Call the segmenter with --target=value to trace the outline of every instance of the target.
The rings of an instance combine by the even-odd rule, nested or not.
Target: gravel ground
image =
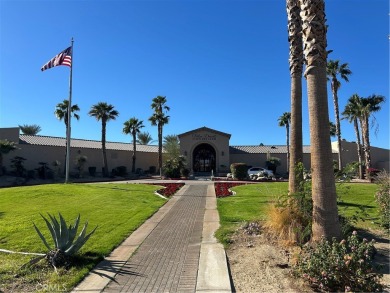
[[[295,293],[306,292],[314,292],[312,289],[299,280],[294,279],[289,276],[290,266],[290,256],[293,255],[293,251],[289,251],[273,242],[264,235],[247,235],[244,230],[240,229],[232,238],[233,242],[226,251],[235,291],[246,293],[271,292],[281,292]],[[378,250],[377,261],[385,266],[380,272],[384,274],[383,281],[385,288],[385,292],[390,292],[389,257],[389,239],[381,234],[369,234],[376,237],[377,242],[376,247]]]

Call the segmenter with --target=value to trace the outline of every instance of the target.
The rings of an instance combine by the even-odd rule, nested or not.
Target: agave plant
[[[46,223],[54,242],[54,248],[50,246],[43,235],[33,222],[34,227],[45,246],[50,250],[44,257],[47,259],[48,263],[54,267],[68,266],[70,263],[70,257],[79,251],[80,249],[95,231],[97,227],[94,228],[90,233],[86,233],[88,221],[84,224],[85,225],[76,239],[76,234],[79,226],[80,218],[79,214],[73,225],[69,225],[68,227],[65,220],[59,212],[59,222],[56,217],[48,214],[50,221],[41,214],[42,217]],[[44,258],[42,256],[38,259]]]

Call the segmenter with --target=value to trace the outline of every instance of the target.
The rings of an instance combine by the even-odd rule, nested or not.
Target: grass
[[[89,223],[87,231],[91,231],[96,225],[99,227],[81,250],[75,266],[68,271],[60,270],[58,274],[42,264],[30,269],[20,270],[20,266],[26,263],[32,256],[0,253],[0,283],[4,288],[0,287],[0,291],[8,291],[12,289],[16,291],[44,290],[48,288],[52,291],[69,290],[77,284],[103,257],[107,255],[148,218],[158,210],[166,201],[152,193],[159,187],[153,185],[127,184],[56,184],[52,185],[46,185],[0,189],[0,248],[14,251],[25,252],[47,253],[46,249],[33,227],[33,221],[43,233],[47,239],[52,239],[40,214],[50,213],[57,215],[60,211],[68,223],[72,223],[79,213],[81,217],[81,227],[87,219]]]
[[[221,228],[216,232],[216,236],[221,243],[228,245],[232,234],[243,222],[247,222],[261,220],[265,220],[267,216],[267,211],[271,203],[276,200],[279,196],[287,194],[288,188],[288,183],[284,182],[265,182],[257,184],[252,184],[244,185],[232,188],[237,194],[233,196],[218,199],[218,209],[220,216]],[[378,186],[374,184],[354,183],[342,183],[337,185],[337,188],[339,213],[348,217],[355,217],[358,221],[354,224],[357,228],[368,229],[378,229],[379,225],[375,222],[379,219],[378,214],[378,208],[374,196]]]

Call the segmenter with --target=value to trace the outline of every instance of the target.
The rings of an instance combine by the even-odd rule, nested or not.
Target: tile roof
[[[269,145],[265,145],[263,146],[230,146],[230,151],[229,149],[230,154],[256,154],[261,153],[280,154],[286,154],[287,152],[287,146],[285,145],[275,145],[273,146]],[[303,153],[310,153],[310,146],[303,146]],[[333,150],[332,149],[332,153],[337,153],[337,151]]]
[[[283,154],[287,153],[287,147],[284,145],[277,145],[273,146],[265,145],[263,146],[229,146],[229,150],[230,154],[257,154],[262,153],[279,154]],[[19,142],[21,144],[65,147],[66,143],[66,139],[61,137],[42,136],[38,135],[33,136],[27,135],[20,135]],[[101,141],[77,139],[71,138],[71,147],[80,148],[101,149]],[[132,143],[114,142],[106,142],[106,150],[113,150],[132,151],[133,147]],[[158,145],[143,145],[137,144],[137,151],[141,152],[158,153]],[[303,146],[303,153],[310,153],[310,146]],[[337,150],[333,149],[332,152],[337,154]]]
[[[19,139],[19,143],[22,144],[40,145],[49,146],[53,146],[66,147],[66,139],[59,137],[41,136],[37,135],[35,136],[24,135],[20,135]],[[77,139],[71,138],[71,147],[80,148],[101,149],[101,141],[89,140]],[[106,142],[106,150],[114,150],[133,151],[133,143],[113,142]],[[137,151],[142,152],[149,152],[154,153],[158,152],[158,145],[141,145],[137,144]]]

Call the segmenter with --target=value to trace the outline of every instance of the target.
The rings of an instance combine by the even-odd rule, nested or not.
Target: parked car
[[[268,176],[266,177],[270,177],[270,178],[274,177],[274,174],[272,170],[269,170],[265,168],[259,167],[252,167],[247,170],[249,176],[252,175],[257,175],[262,172]]]

